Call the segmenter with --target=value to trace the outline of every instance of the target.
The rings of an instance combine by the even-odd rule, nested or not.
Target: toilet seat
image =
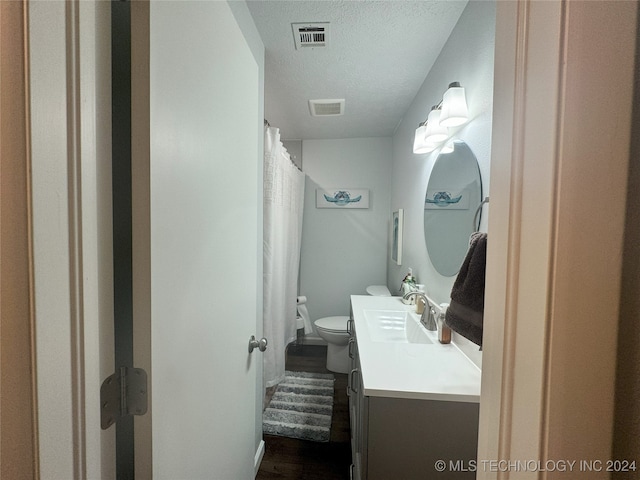
[[[347,333],[347,323],[350,317],[346,316],[332,316],[318,319],[314,323],[317,327],[329,332],[338,333]]]

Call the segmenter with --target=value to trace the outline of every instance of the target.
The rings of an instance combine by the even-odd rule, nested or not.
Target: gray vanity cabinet
[[[351,467],[351,480],[367,478],[366,473],[363,469],[367,464],[367,445],[366,447],[368,422],[364,420],[368,418],[368,400],[363,394],[359,358],[357,354],[357,343],[354,335],[350,338],[349,344],[350,371],[348,380],[347,393],[349,397],[349,411],[351,438],[352,464]]]
[[[365,396],[362,380],[362,368],[358,354],[356,335],[354,331],[349,346],[351,369],[349,374],[348,385],[352,456],[351,475],[352,480],[425,479],[474,479],[476,467],[479,403],[473,403],[373,396]],[[353,322],[349,325],[353,329]]]

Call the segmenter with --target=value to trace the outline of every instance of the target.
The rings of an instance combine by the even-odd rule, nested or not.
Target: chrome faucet
[[[430,304],[425,294],[421,292],[413,291],[404,295],[403,299],[408,300],[412,295],[416,295],[416,303],[420,297],[422,298],[425,304],[425,307],[421,316],[420,321],[425,327],[428,331],[437,331],[437,325],[435,321],[435,312],[433,308]]]

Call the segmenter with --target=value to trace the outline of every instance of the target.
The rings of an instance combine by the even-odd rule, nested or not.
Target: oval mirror
[[[482,198],[482,187],[479,167],[475,156],[467,144],[461,141],[454,141],[454,150],[450,153],[441,153],[437,158],[428,181],[424,207],[424,229],[425,241],[429,257],[435,269],[443,276],[453,276],[458,272],[468,249],[470,235],[476,230],[479,220],[473,220]]]

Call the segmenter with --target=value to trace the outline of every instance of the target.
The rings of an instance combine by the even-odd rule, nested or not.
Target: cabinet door
[[[349,407],[350,433],[352,461],[351,470],[351,475],[352,479],[359,479],[357,472],[356,458],[357,426],[357,399],[353,383],[357,368],[357,345],[354,330],[350,330],[354,327],[352,319],[349,323],[349,331],[351,335],[348,346],[349,365],[349,369],[347,391]]]
[[[355,376],[357,384],[356,403],[356,429],[356,460],[353,461],[356,463],[356,470],[358,474],[357,478],[363,480],[368,477],[367,469],[368,445],[368,397],[364,396],[364,391],[360,364],[357,358],[357,367]]]
[[[367,478],[371,480],[385,480],[396,478],[407,480],[452,480],[472,480],[477,477],[470,465],[477,457],[478,420],[479,404],[475,403],[379,397],[365,397],[365,413],[366,442],[363,459],[366,463]],[[452,467],[439,472],[435,467],[438,461],[444,461],[447,466],[457,465],[455,473]]]
[[[349,410],[350,416],[352,458],[352,478],[359,480],[366,478],[366,460],[367,410],[366,398],[363,394],[362,381],[359,359],[357,355],[357,342],[352,342],[352,347],[356,352],[353,356],[352,361],[352,369],[350,370],[348,382],[348,390],[350,406]]]

